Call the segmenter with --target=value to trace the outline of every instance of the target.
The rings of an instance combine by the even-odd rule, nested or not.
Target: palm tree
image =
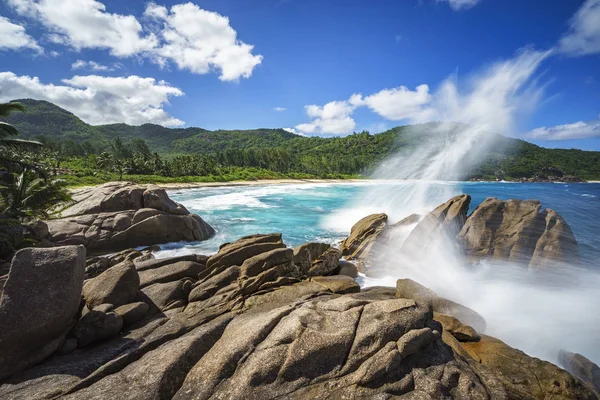
[[[15,127],[5,122],[0,121],[0,161],[7,163],[17,163],[22,165],[23,164],[5,155],[10,151],[25,152],[38,150],[43,146],[40,142],[28,140],[24,140],[15,138],[19,133]],[[5,118],[15,111],[24,111],[25,107],[19,103],[12,102],[10,103],[0,103],[0,118]]]
[[[107,152],[102,152],[98,157],[97,162],[97,166],[104,171],[104,177],[106,180],[106,175],[109,169],[111,169],[113,164],[113,158],[111,154]]]
[[[67,203],[71,200],[71,196],[65,188],[65,182],[62,180],[47,180],[39,177],[37,173],[25,168],[22,173],[18,174],[12,173],[4,180],[7,182],[4,186],[0,186],[0,216],[8,219],[24,221],[29,219],[38,218],[49,218],[52,211],[56,209],[59,205]]]

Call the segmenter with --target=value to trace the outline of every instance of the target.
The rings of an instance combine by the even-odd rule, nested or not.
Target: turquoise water
[[[463,265],[454,254],[435,250],[421,254],[419,259],[405,261],[398,257],[393,248],[383,262],[386,276],[375,278],[361,276],[357,279],[362,286],[382,285],[394,287],[397,278],[414,279],[443,296],[473,309],[485,318],[487,326],[486,332],[531,355],[554,362],[560,349],[578,352],[599,363],[600,349],[597,345],[600,334],[600,314],[594,311],[600,308],[600,229],[600,184],[541,184],[440,182],[426,183],[406,182],[381,182],[298,184],[226,187],[171,191],[170,196],[210,223],[217,231],[216,236],[208,241],[196,243],[174,243],[163,246],[158,257],[194,252],[209,254],[215,252],[222,243],[232,241],[241,236],[258,233],[281,232],[286,244],[294,246],[310,241],[337,243],[347,236],[352,225],[362,217],[375,212],[387,212],[392,222],[415,212],[424,214],[454,195],[466,192],[472,196],[471,210],[489,196],[505,199],[539,199],[544,207],[552,208],[559,212],[569,223],[580,245],[584,266],[566,265],[557,270],[532,270],[509,264],[483,264],[475,268]]]
[[[361,183],[273,184],[257,186],[241,186],[213,187],[170,191],[169,196],[203,218],[217,230],[216,236],[208,241],[190,244],[175,243],[164,246],[158,256],[164,256],[189,252],[214,253],[222,243],[232,241],[242,236],[257,233],[281,232],[286,244],[294,246],[310,241],[336,243],[346,237],[352,224],[371,212],[387,212],[395,219],[399,219],[415,211],[427,212],[427,209],[406,211],[395,214],[394,196],[402,197],[407,183]],[[589,264],[596,265],[600,259],[600,184],[522,183],[441,182],[433,185],[434,189],[443,188],[439,193],[434,193],[429,201],[431,209],[454,194],[467,193],[472,196],[471,209],[475,207],[488,196],[504,199],[539,199],[543,206],[555,209],[567,220],[577,237],[584,258]]]

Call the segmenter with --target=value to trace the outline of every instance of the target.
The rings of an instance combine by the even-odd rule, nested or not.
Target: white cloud
[[[551,51],[542,52],[526,49],[518,52],[514,58],[497,62],[465,80],[468,84],[459,88],[456,76],[452,76],[443,82],[438,90],[431,92],[428,85],[422,84],[411,90],[404,86],[383,90],[365,97],[359,94],[354,94],[346,101],[333,101],[322,107],[315,105],[305,106],[308,117],[314,120],[308,123],[297,125],[296,129],[307,133],[324,134],[348,134],[355,130],[355,122],[352,118],[353,112],[360,107],[367,107],[385,119],[395,121],[406,120],[412,123],[421,123],[433,121],[461,122],[475,126],[483,130],[509,133],[512,129],[515,116],[530,111],[538,104],[543,92],[543,86],[539,87],[532,78],[542,62],[550,55]]]
[[[226,81],[235,81],[242,77],[246,78],[250,77],[255,67],[262,62],[262,55],[252,55],[253,47],[237,39],[237,32],[230,26],[228,18],[217,13],[204,10],[192,3],[173,5],[170,10],[150,2],[144,15],[163,24],[162,29],[159,33],[161,40],[161,45],[152,51],[158,64],[164,64],[166,60],[172,61],[181,69],[187,69],[194,73],[204,74],[215,68],[221,72],[219,79]]]
[[[472,8],[473,7],[478,4],[481,0],[438,0],[438,2],[448,2],[450,7],[455,11]]]
[[[570,31],[562,37],[558,46],[559,50],[565,53],[576,56],[589,54],[600,53],[600,0],[586,0],[575,14],[570,21]]]
[[[34,50],[40,54],[43,50],[31,36],[27,34],[25,29],[23,26],[13,23],[7,18],[0,16],[0,50],[15,50],[24,48],[28,48]]]
[[[287,110],[286,108],[282,107],[274,107],[273,110],[278,112],[282,112]]]
[[[432,97],[429,92],[429,86],[425,84],[421,84],[413,91],[403,86],[391,89],[384,89],[379,92],[364,98],[363,103],[379,115],[387,119],[396,121],[405,119],[422,120],[427,120],[431,115],[431,110],[424,107],[431,102]]]
[[[77,61],[73,63],[71,67],[73,70],[80,69],[89,69],[95,71],[113,71],[122,66],[119,64],[115,64],[111,67],[104,65],[98,63],[94,61],[77,60]]]
[[[104,4],[96,0],[7,0],[17,13],[38,20],[48,31],[47,39],[55,43],[67,45],[77,50],[86,49],[106,49],[113,55],[119,57],[139,56],[148,58],[163,67],[172,62],[180,69],[185,69],[197,74],[205,74],[215,70],[220,73],[219,80],[232,81],[250,77],[255,67],[262,62],[262,56],[252,54],[253,46],[245,43],[237,38],[237,33],[230,25],[228,18],[217,13],[204,10],[192,3],[178,4],[168,8],[152,3],[148,4],[144,13],[144,26],[134,15],[124,15],[107,12]]]
[[[180,96],[184,93],[179,89],[170,85],[163,81],[136,76],[120,77],[105,77],[93,75],[85,76],[76,76],[62,81],[63,85],[44,84],[37,77],[19,76],[11,72],[0,72],[0,101],[7,101],[19,98],[31,98],[49,101],[72,112],[83,120],[91,124],[126,123],[136,125],[151,123],[167,126],[182,126],[184,122],[169,115],[163,108],[171,96]]]
[[[529,132],[526,136],[533,139],[550,140],[564,140],[575,139],[596,138],[600,137],[600,119],[586,122],[580,121],[575,123],[560,125],[552,127],[540,127]]]
[[[157,38],[152,34],[145,35],[141,25],[133,15],[123,15],[106,12],[105,4],[95,0],[7,0],[19,14],[31,17],[42,23],[50,32],[49,39],[56,43],[69,45],[77,50],[88,48],[108,49],[112,55],[120,57],[130,56],[153,49],[157,44]]]
[[[310,134],[324,134],[328,135],[339,134],[349,134],[355,129],[356,125],[355,121],[350,117],[357,106],[352,103],[357,101],[354,95],[347,101],[333,101],[323,106],[311,105],[305,106],[306,114],[313,119],[310,123],[298,124],[295,128],[299,131]]]

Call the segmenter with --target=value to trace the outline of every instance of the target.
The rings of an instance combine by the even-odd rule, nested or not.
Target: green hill
[[[71,149],[65,153],[99,153],[108,149],[116,137],[127,143],[134,139],[143,139],[151,151],[164,155],[211,155],[218,161],[226,160],[228,164],[249,167],[271,168],[282,163],[273,158],[285,158],[285,172],[315,173],[322,170],[328,173],[357,174],[364,173],[378,161],[393,153],[412,148],[422,140],[430,139],[433,124],[426,124],[416,127],[402,126],[374,135],[364,132],[342,137],[325,138],[300,136],[281,129],[225,130],[210,131],[200,128],[173,129],[151,124],[136,126],[117,124],[94,126],[87,124],[71,113],[47,101],[24,99],[19,101],[27,107],[26,113],[13,113],[7,121],[17,127],[24,138],[37,138],[48,142],[61,143],[64,148]],[[469,177],[486,179],[501,178],[523,178],[570,175],[588,179],[600,179],[600,152],[560,149],[546,149],[521,140],[499,136],[494,147],[490,149],[486,159],[475,168]],[[418,136],[410,132],[419,131]]]

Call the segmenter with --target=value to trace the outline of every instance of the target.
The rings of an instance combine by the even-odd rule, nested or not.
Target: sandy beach
[[[303,184],[326,183],[341,183],[364,182],[372,181],[368,179],[274,179],[272,180],[238,181],[222,182],[208,182],[186,183],[161,183],[155,184],[158,186],[168,190],[197,188],[208,187],[248,186],[268,185],[287,184]]]

